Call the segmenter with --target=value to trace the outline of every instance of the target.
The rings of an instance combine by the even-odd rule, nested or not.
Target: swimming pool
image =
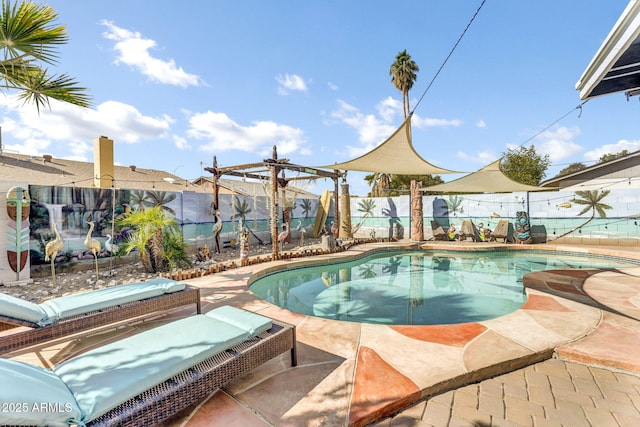
[[[370,254],[359,259],[320,265],[309,265],[283,270],[260,277],[250,284],[250,290],[263,299],[288,310],[302,314],[337,320],[380,324],[413,325],[449,324],[482,321],[508,314],[520,308],[527,301],[521,278],[528,272],[557,269],[582,268],[618,269],[639,266],[632,260],[568,253],[519,250],[478,251],[428,250],[392,250]]]

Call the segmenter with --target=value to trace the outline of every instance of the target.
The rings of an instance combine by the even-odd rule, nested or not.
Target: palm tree
[[[168,216],[160,205],[151,208],[143,210],[137,210],[119,220],[119,225],[132,227],[134,230],[125,241],[124,250],[127,254],[138,249],[145,271],[152,273],[164,271],[188,260],[186,256],[186,247],[181,239],[178,221]]]
[[[170,213],[174,216],[176,215],[174,210],[166,205],[176,199],[176,193],[169,193],[165,191],[147,191],[147,196],[150,200],[151,206],[161,206],[163,210],[165,210]]]
[[[591,191],[576,191],[575,195],[581,198],[574,198],[569,201],[571,202],[585,206],[578,215],[582,215],[591,210],[591,216],[586,222],[565,233],[558,237],[559,238],[563,237],[581,228],[594,219],[597,212],[601,218],[606,218],[606,209],[613,209],[610,205],[605,204],[600,201],[610,194],[610,190],[593,190]]]
[[[133,207],[137,210],[143,210],[149,207],[152,207],[153,205],[152,201],[146,191],[142,190],[133,190],[131,194],[131,198],[130,202]]]
[[[301,204],[302,211],[305,217],[305,218],[309,216],[310,213],[312,208],[312,204],[311,200],[307,199],[302,199]]]
[[[457,216],[457,213],[463,214],[464,212],[463,208],[461,205],[463,201],[463,197],[456,195],[450,195],[446,203],[448,207],[448,211],[455,216]]]
[[[68,38],[65,26],[53,24],[58,15],[50,6],[41,5],[28,1],[23,1],[12,6],[10,1],[3,0],[0,19],[0,47],[3,53],[0,63],[0,79],[4,80],[4,89],[18,91],[20,100],[33,103],[39,112],[41,106],[48,106],[50,98],[84,107],[90,106],[91,101],[86,88],[80,87],[74,79],[66,74],[54,75],[49,74],[46,65],[57,64],[58,55],[56,51],[58,46],[66,43]]]
[[[405,49],[397,55],[393,63],[390,68],[389,73],[392,76],[391,81],[397,89],[401,91],[403,99],[403,108],[404,116],[405,118],[410,114],[409,97],[408,93],[417,78],[417,73],[419,69],[418,65],[413,61]]]
[[[391,175],[382,173],[376,172],[365,176],[365,180],[372,186],[372,190],[370,194],[371,197],[387,197],[389,191]]]
[[[232,220],[242,219],[242,223],[246,223],[246,216],[253,211],[249,206],[249,205],[246,199],[241,199],[235,195],[235,202],[233,207],[235,211],[231,216]]]

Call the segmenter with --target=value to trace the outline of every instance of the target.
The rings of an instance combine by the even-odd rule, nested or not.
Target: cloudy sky
[[[60,49],[60,62],[49,71],[70,74],[91,92],[93,107],[85,109],[54,102],[39,114],[33,106],[17,103],[10,92],[0,98],[3,149],[7,151],[93,161],[93,140],[104,134],[115,141],[115,163],[164,170],[190,180],[205,174],[215,155],[221,167],[261,161],[269,157],[275,144],[280,157],[297,164],[312,166],[328,165],[360,156],[387,138],[403,121],[401,94],[390,82],[389,68],[398,53],[405,49],[421,69],[410,95],[413,112],[413,141],[416,151],[428,161],[446,169],[473,172],[496,159],[509,148],[533,144],[540,154],[549,154],[552,163],[547,179],[572,162],[592,164],[603,154],[640,149],[640,103],[621,94],[593,99],[581,107],[575,84],[626,5],[628,0],[577,1],[540,0],[533,2],[503,0],[399,1],[391,3],[377,0],[344,2],[258,1],[230,2],[199,0],[181,3],[163,0],[91,2],[54,0],[45,2],[59,13],[58,23],[66,25],[71,40]],[[364,173],[349,172],[352,195],[367,195]],[[321,181],[306,189],[319,192],[334,185]],[[446,181],[461,175],[444,175]]]

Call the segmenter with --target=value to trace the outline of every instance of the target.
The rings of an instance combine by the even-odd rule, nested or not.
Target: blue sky
[[[60,49],[60,63],[50,71],[70,74],[89,89],[95,105],[87,110],[54,102],[38,115],[34,106],[21,106],[10,96],[0,97],[3,148],[7,151],[93,161],[93,140],[102,134],[114,140],[116,164],[163,170],[191,180],[205,174],[215,154],[221,167],[257,162],[269,157],[275,144],[280,156],[300,165],[319,166],[347,160],[365,153],[389,136],[403,120],[400,92],[390,82],[389,68],[399,51],[406,49],[421,69],[410,95],[412,109],[423,94],[413,119],[413,143],[420,156],[445,169],[473,172],[498,158],[509,147],[534,144],[539,154],[549,154],[552,162],[547,179],[572,162],[591,164],[603,154],[640,149],[639,100],[627,101],[623,93],[590,100],[580,111],[576,82],[625,7],[628,0],[541,0],[535,1],[487,0],[455,51],[434,81],[434,76],[480,5],[481,0],[421,1],[195,1],[137,0],[85,1],[53,0],[45,2],[59,13],[58,22],[66,25],[71,41]],[[359,172],[348,173],[352,194],[365,196],[368,188]],[[322,181],[306,189],[318,192],[334,184]],[[572,110],[570,114],[530,141],[533,136]],[[447,181],[462,175],[443,175]]]

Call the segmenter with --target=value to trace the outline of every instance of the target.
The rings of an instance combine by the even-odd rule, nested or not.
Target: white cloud
[[[5,112],[2,128],[7,140],[12,140],[6,147],[24,154],[36,155],[43,154],[47,151],[61,157],[85,161],[92,156],[93,142],[100,135],[108,136],[116,142],[137,143],[145,139],[154,139],[163,138],[170,129],[171,118],[156,118],[144,115],[132,106],[114,101],[108,101],[98,105],[95,109],[84,108],[50,99],[51,109],[42,109],[39,114],[33,106],[15,103],[13,97],[0,97],[0,105]]]
[[[175,147],[181,150],[185,150],[191,148],[188,142],[185,138],[175,135],[172,137]]]
[[[359,145],[344,145],[346,153],[340,153],[350,158],[362,155],[370,151],[389,137],[396,130],[400,123],[394,123],[403,117],[401,101],[392,97],[386,97],[375,106],[378,115],[370,114],[365,114],[356,107],[338,99],[339,108],[331,113],[332,118],[357,130]],[[452,120],[424,118],[414,114],[412,120],[412,127],[421,128],[439,126],[462,126],[462,121],[456,119]]]
[[[553,130],[548,130],[536,136],[534,145],[538,154],[543,155],[548,154],[552,163],[557,163],[565,159],[575,156],[583,150],[583,147],[573,142],[574,138],[581,134],[578,127],[571,128],[563,127],[559,127]]]
[[[333,91],[337,91],[339,90],[339,86],[331,82],[326,83],[328,84],[329,89]]]
[[[482,120],[478,120],[475,125],[478,128],[486,128],[486,123]]]
[[[402,105],[401,101],[392,97],[388,97],[376,105],[376,109],[378,113],[381,117],[384,122],[391,122],[395,120],[396,116],[402,116]]]
[[[470,154],[464,151],[458,151],[456,154],[457,157],[468,162],[473,163],[479,164],[485,166],[493,162],[498,159],[498,155],[494,153],[486,151],[481,151],[474,154]]]
[[[270,156],[273,145],[277,145],[279,154],[285,155],[292,153],[307,155],[311,154],[311,150],[306,145],[305,137],[302,130],[270,121],[256,121],[250,126],[243,126],[230,119],[225,113],[218,113],[209,111],[205,113],[198,113],[191,116],[189,120],[190,128],[187,132],[189,137],[206,141],[199,148],[206,152],[218,152],[236,150],[259,154],[263,156]]]
[[[104,37],[115,42],[114,48],[118,53],[116,63],[122,63],[130,66],[149,78],[150,80],[158,83],[178,86],[182,87],[195,86],[199,86],[201,82],[198,76],[184,71],[182,67],[178,67],[173,59],[165,60],[153,57],[149,52],[157,45],[154,40],[143,38],[141,34],[117,27],[110,21],[105,20],[100,23],[109,29],[103,35]]]
[[[306,83],[303,78],[295,74],[292,75],[286,74],[284,76],[280,75],[276,77],[276,79],[279,85],[278,90],[279,95],[287,95],[291,91],[300,91],[305,92],[307,91],[307,87]]]
[[[426,118],[422,118],[414,114],[411,122],[413,127],[418,129],[422,129],[432,127],[457,127],[462,126],[463,122],[458,119],[444,119]]]
[[[636,151],[640,149],[640,140],[635,140],[631,141],[625,140],[621,140],[614,144],[606,144],[593,150],[588,151],[584,153],[584,161],[598,161],[603,155],[608,154],[616,154],[626,149],[630,153]]]
[[[349,126],[356,130],[358,134],[358,139],[361,145],[357,146],[350,145],[346,145],[347,155],[350,157],[361,155],[369,151],[382,142],[392,134],[396,127],[387,121],[370,114],[368,115],[363,114],[359,109],[341,100],[338,100],[339,105],[339,109],[331,113],[332,117]],[[380,105],[380,109],[385,110],[384,105]],[[384,100],[382,104],[386,104]]]

